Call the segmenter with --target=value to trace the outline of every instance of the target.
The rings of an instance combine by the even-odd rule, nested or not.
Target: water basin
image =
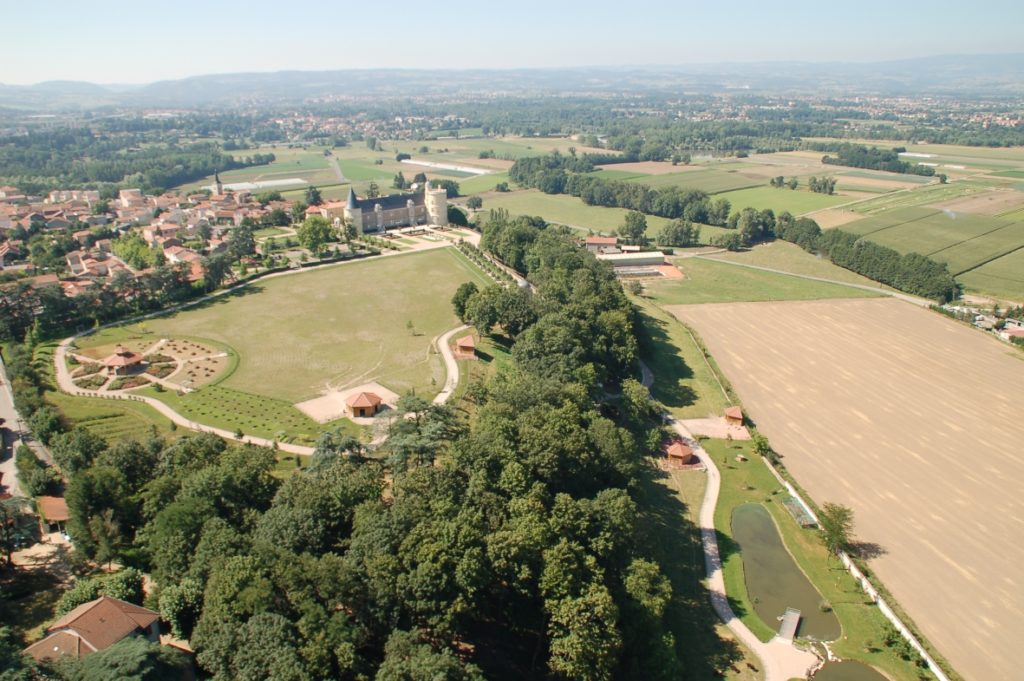
[[[841,627],[834,612],[821,612],[822,596],[808,579],[788,552],[769,512],[761,504],[742,504],[734,510],[732,518],[733,538],[739,545],[748,595],[759,618],[774,631],[779,631],[780,619],[788,607],[801,610],[802,617],[796,635],[826,641],[836,640],[841,634]]]

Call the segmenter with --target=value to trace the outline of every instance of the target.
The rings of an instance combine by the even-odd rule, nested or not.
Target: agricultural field
[[[1024,614],[1018,587],[1024,580],[1024,549],[1007,539],[1024,533],[1024,507],[1016,483],[1024,474],[1024,463],[1009,444],[1024,439],[1024,423],[1015,415],[1024,398],[1024,366],[1019,351],[954,321],[895,299],[676,306],[669,310],[699,332],[761,432],[769,438],[791,474],[815,501],[845,504],[855,511],[857,539],[878,546],[870,567],[935,646],[965,678],[1012,678],[1016,673],[1017,623]]]
[[[226,152],[235,157],[242,157],[255,153],[273,153],[277,159],[271,164],[220,172],[220,178],[226,185],[235,182],[249,182],[298,178],[315,185],[337,182],[337,177],[324,154],[322,147],[309,146],[305,149],[282,146],[269,146],[256,149],[239,150]],[[209,176],[201,180],[182,186],[184,190],[196,189],[213,183],[215,177]]]
[[[1024,249],[1019,249],[1011,253],[986,263],[961,275],[957,278],[968,290],[996,297],[998,299],[1024,303]]]
[[[645,288],[650,298],[660,305],[669,305],[753,301],[803,300],[834,298],[867,297],[878,295],[866,290],[743,267],[702,257],[683,257],[673,259],[672,263],[684,273],[684,279],[668,279],[654,278],[644,281]]]
[[[787,210],[794,215],[798,215],[850,202],[852,198],[838,195],[828,195],[811,192],[803,188],[795,190],[773,188],[768,186],[760,186],[753,188],[727,192],[714,197],[728,199],[731,203],[734,211],[747,207],[752,207],[759,210],[770,209],[777,214]]]
[[[744,176],[735,170],[728,170],[717,168],[704,168],[683,172],[653,176],[639,176],[629,179],[631,182],[648,185],[652,187],[662,187],[673,186],[704,191],[710,194],[717,194],[734,190],[757,186],[766,183],[766,180]]]
[[[425,395],[435,394],[445,379],[443,362],[431,348],[432,339],[457,324],[449,301],[457,286],[468,280],[483,285],[490,281],[454,248],[444,248],[409,255],[348,263],[290,276],[261,280],[232,295],[223,296],[182,312],[100,332],[80,344],[100,346],[141,330],[155,340],[163,337],[204,339],[229,348],[238,356],[237,366],[214,384],[182,397],[146,388],[147,394],[175,404],[197,421],[267,437],[278,437],[279,430],[298,437],[318,432],[291,404],[317,396],[330,388],[339,389],[375,380],[400,394],[413,389]]]
[[[884,289],[884,285],[851,271],[833,264],[826,258],[806,252],[797,245],[781,240],[776,240],[768,243],[757,245],[747,251],[717,253],[706,257],[711,259],[775,269],[795,274],[804,275]]]

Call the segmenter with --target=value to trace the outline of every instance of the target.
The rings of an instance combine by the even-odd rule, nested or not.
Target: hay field
[[[627,181],[647,185],[655,188],[673,186],[689,189],[701,190],[711,194],[715,194],[743,188],[755,187],[764,183],[761,179],[748,177],[738,172],[734,169],[726,170],[715,168],[702,168],[697,170],[652,176],[640,176]]]
[[[401,394],[412,388],[432,395],[444,381],[444,367],[439,357],[428,352],[432,338],[457,325],[449,300],[460,283],[472,280],[484,285],[488,281],[451,248],[360,262],[255,283],[242,295],[225,297],[204,306],[145,323],[155,335],[207,338],[235,349],[239,358],[237,369],[219,385],[232,389],[293,402],[317,396],[328,384],[335,387],[375,379]],[[416,335],[405,326],[411,320]]]
[[[1018,677],[1017,645],[1024,626],[1024,545],[1024,501],[1019,493],[1024,477],[1024,458],[1020,454],[1024,423],[1019,417],[1024,398],[1024,358],[1014,349],[963,325],[896,299],[678,306],[669,310],[698,330],[754,420],[784,458],[785,466],[819,504],[827,501],[848,505],[855,510],[857,538],[880,545],[884,552],[870,566],[939,651],[967,679],[1006,679]]]

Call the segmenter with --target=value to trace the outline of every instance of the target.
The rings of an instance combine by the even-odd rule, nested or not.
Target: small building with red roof
[[[130,374],[136,368],[140,366],[143,360],[143,354],[131,351],[119,345],[114,354],[107,357],[102,361],[109,374],[121,376]]]
[[[25,649],[23,653],[40,661],[68,656],[78,659],[92,653],[104,650],[130,636],[142,636],[155,643],[160,641],[159,622],[159,613],[115,598],[105,596],[81,605],[67,613],[46,630],[47,636]]]
[[[472,335],[467,335],[467,336],[457,339],[455,343],[455,350],[454,354],[457,359],[476,359],[476,349],[475,340]]]
[[[738,406],[732,406],[725,409],[724,414],[725,421],[729,425],[733,425],[742,426],[744,418],[741,408]]]
[[[352,417],[372,417],[379,411],[383,402],[382,398],[374,393],[370,392],[360,392],[350,395],[345,401],[347,407]]]

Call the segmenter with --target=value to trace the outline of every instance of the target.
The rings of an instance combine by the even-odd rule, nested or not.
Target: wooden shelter
[[[359,392],[351,395],[345,401],[352,417],[372,417],[379,411],[383,402],[382,398],[374,393],[368,392]]]
[[[114,354],[104,359],[103,363],[109,374],[121,376],[129,374],[133,369],[141,364],[143,360],[143,355],[129,350],[119,345]]]
[[[69,511],[66,503],[64,497],[44,496],[36,497],[36,503],[40,520],[40,528],[43,533],[64,532],[66,523],[69,519]]]
[[[476,348],[475,341],[472,335],[470,335],[457,339],[455,343],[455,354],[458,359],[474,359],[476,356]]]
[[[689,445],[683,442],[675,441],[666,448],[666,455],[669,463],[675,465],[687,466],[699,464],[700,460]]]
[[[727,424],[730,425],[742,426],[744,418],[741,408],[737,406],[730,406],[724,410],[724,417]]]

